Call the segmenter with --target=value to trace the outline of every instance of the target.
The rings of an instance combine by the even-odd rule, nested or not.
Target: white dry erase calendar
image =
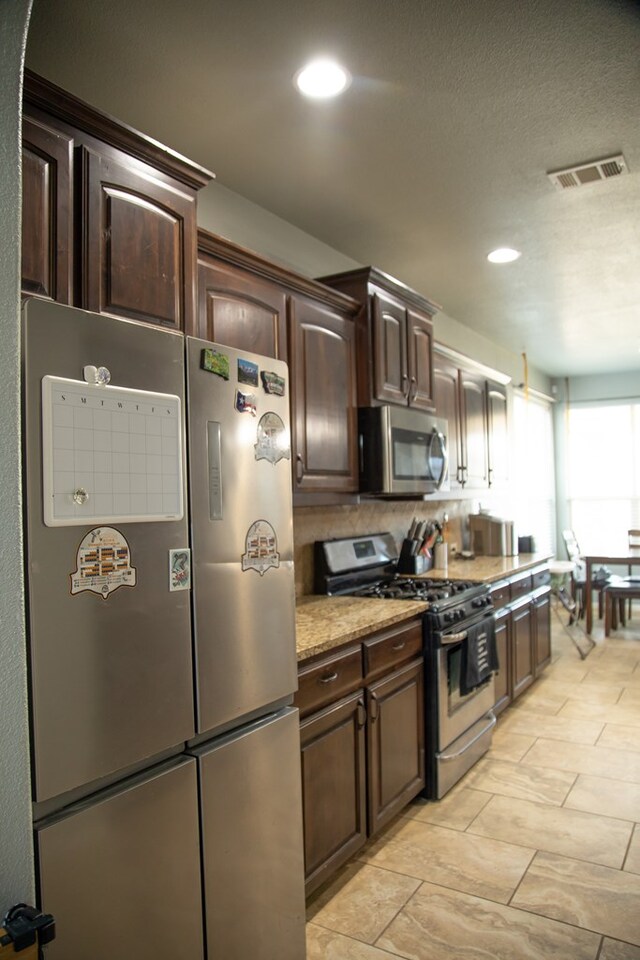
[[[181,400],[178,396],[124,388],[101,383],[89,383],[45,375],[42,381],[43,478],[44,522],[48,526],[179,520],[183,515]]]

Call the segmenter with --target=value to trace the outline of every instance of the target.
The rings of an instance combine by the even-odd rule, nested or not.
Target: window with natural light
[[[555,553],[555,484],[553,438],[553,425],[550,405],[543,401],[514,392],[513,412],[514,438],[512,465],[514,479],[513,490],[513,510],[518,536],[534,535],[537,552]]]
[[[578,405],[570,407],[567,418],[567,488],[570,523],[582,550],[592,553],[607,553],[626,546],[628,529],[640,527],[640,403],[610,403],[605,405]],[[607,451],[614,451],[614,457]]]

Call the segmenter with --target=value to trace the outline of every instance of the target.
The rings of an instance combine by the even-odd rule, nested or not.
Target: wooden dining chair
[[[619,580],[606,586],[604,590],[605,614],[605,637],[609,637],[611,629],[617,629],[618,625],[626,626],[625,609],[626,601],[630,606],[632,599],[640,599],[640,582],[631,582],[627,580]]]
[[[587,602],[586,593],[586,567],[574,531],[570,529],[562,530],[562,535],[567,553],[568,559],[574,563],[574,571],[571,584],[572,594],[577,604],[577,616],[579,620],[584,616]],[[600,582],[592,583],[592,596],[595,591],[598,597],[598,618],[602,619],[604,612],[604,588],[607,584]],[[591,598],[587,601],[591,603]]]

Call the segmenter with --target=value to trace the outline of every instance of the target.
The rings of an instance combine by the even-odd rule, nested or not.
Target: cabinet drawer
[[[532,576],[532,582],[534,590],[540,587],[550,584],[551,580],[551,576],[549,568],[543,568],[545,569],[533,571]]]
[[[510,599],[509,582],[498,582],[491,589],[491,596],[494,607],[497,610],[506,605]]]
[[[386,631],[365,640],[363,644],[365,678],[370,680],[421,654],[423,650],[423,632],[422,619],[411,621],[405,626]]]
[[[308,666],[300,667],[298,675],[298,683],[299,687],[294,700],[295,705],[299,708],[301,715],[305,715],[342,697],[361,686],[363,677],[361,648],[359,645],[326,657]]]
[[[531,592],[532,588],[532,578],[530,574],[525,575],[513,580],[510,583],[510,599],[513,600]]]

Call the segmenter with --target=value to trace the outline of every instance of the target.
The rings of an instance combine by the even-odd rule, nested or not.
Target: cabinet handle
[[[305,470],[302,455],[298,453],[296,456],[296,473],[297,481],[299,482],[303,479]]]
[[[358,729],[362,729],[366,724],[367,715],[365,706],[362,700],[358,700],[357,707],[357,723]]]
[[[401,378],[402,388],[402,392],[403,396],[408,397],[410,390],[410,383],[407,374],[403,374]]]
[[[489,467],[488,470],[488,484],[490,488],[492,484],[492,480],[493,468]]]
[[[392,646],[392,650],[397,651],[402,650],[406,645],[406,641],[403,641],[405,640],[394,643]]]
[[[456,481],[460,484],[464,483],[463,482],[463,471],[464,469],[460,464],[457,468]]]
[[[333,672],[333,673],[324,677],[319,678],[319,682],[325,684],[331,683],[338,679],[338,672]]]
[[[379,711],[378,699],[374,693],[370,693],[370,702],[369,717],[372,722],[375,722],[378,717]]]
[[[418,390],[417,381],[415,377],[411,377],[411,383],[409,397],[410,403],[416,398]]]

